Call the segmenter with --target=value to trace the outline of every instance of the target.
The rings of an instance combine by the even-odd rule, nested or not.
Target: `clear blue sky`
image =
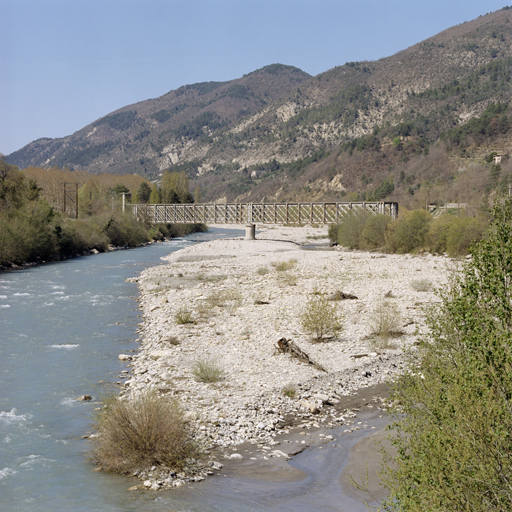
[[[374,60],[391,55],[452,26],[506,6],[507,0],[171,0],[0,0],[0,153],[8,154],[41,137],[55,138],[71,134],[102,116],[124,106],[161,95],[182,85],[206,81],[226,81],[273,63],[292,65],[314,75],[350,61]]]

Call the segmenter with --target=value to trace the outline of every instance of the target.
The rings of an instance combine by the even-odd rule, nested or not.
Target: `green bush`
[[[371,214],[366,211],[362,210],[357,212],[352,211],[343,217],[339,225],[338,236],[338,243],[343,246],[352,249],[358,249],[360,245],[361,236],[365,225],[368,219]]]
[[[430,223],[432,219],[430,214],[423,210],[413,210],[401,215],[398,220],[393,223],[388,231],[387,243],[388,247],[392,252],[405,253],[420,249],[424,247]]]
[[[452,225],[454,218],[452,215],[442,215],[432,220],[429,226],[429,230],[427,236],[427,242],[431,252],[436,253],[440,253],[442,254],[447,252],[447,244],[448,234]]]
[[[411,512],[471,510],[477,512],[512,511],[511,475],[512,466],[512,303],[510,299],[512,278],[512,202],[509,198],[502,204],[496,204],[493,210],[491,228],[488,234],[471,249],[472,259],[466,263],[462,271],[454,276],[446,291],[440,294],[441,305],[430,314],[428,321],[430,332],[416,353],[411,354],[408,368],[393,386],[392,399],[394,416],[391,439],[396,449],[395,455],[387,454],[384,470],[384,481],[391,494],[384,504],[385,509]]]
[[[105,222],[103,230],[109,239],[111,244],[118,247],[128,246],[129,247],[135,247],[149,241],[148,231],[140,221],[130,214],[117,213],[103,217]]]
[[[321,341],[338,333],[342,328],[342,318],[340,313],[336,304],[328,301],[324,296],[314,296],[309,298],[300,316],[300,324],[305,331],[313,336],[315,341]]]
[[[390,216],[378,214],[380,215],[373,215],[369,216],[362,230],[360,240],[360,249],[372,249],[383,248],[386,243],[386,231],[391,220]]]
[[[484,219],[467,217],[458,218],[451,215],[443,215],[431,221],[427,237],[428,245],[432,252],[443,253],[447,253],[452,257],[468,255],[471,244],[479,240],[488,227],[488,223]]]
[[[488,227],[487,223],[481,219],[473,218],[457,218],[453,223],[448,233],[447,240],[447,252],[452,257],[463,256],[469,253],[471,245],[480,239]]]
[[[139,395],[132,400],[123,400],[116,397],[110,397],[104,400],[104,407],[97,412],[95,421],[99,436],[93,439],[92,459],[105,471],[123,474],[129,474],[141,469],[145,470],[154,465],[161,465],[177,470],[182,468],[186,459],[198,455],[198,449],[192,440],[183,417],[183,413],[177,402],[158,396],[153,391]]]

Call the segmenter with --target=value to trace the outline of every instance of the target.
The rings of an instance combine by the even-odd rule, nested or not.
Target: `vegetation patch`
[[[178,325],[193,324],[194,322],[191,312],[183,308],[180,308],[175,315],[175,321]]]
[[[283,386],[282,391],[283,395],[289,398],[295,398],[297,393],[297,391],[296,387],[290,384]]]
[[[323,341],[330,337],[334,336],[342,330],[342,316],[336,304],[327,300],[324,296],[311,296],[308,300],[299,318],[300,324],[304,331],[312,335],[315,341]]]
[[[164,465],[175,470],[180,470],[184,465],[187,458],[199,456],[199,451],[192,439],[183,417],[183,413],[177,402],[158,396],[153,392],[146,392],[131,400],[109,397],[103,401],[103,406],[96,414],[94,422],[100,436],[93,439],[92,459],[103,470],[114,473],[129,474],[137,470],[146,469],[154,465]]]
[[[433,286],[431,281],[427,279],[416,279],[418,280],[414,280],[411,282],[411,286],[415,291],[422,292],[428,292],[432,290]]]
[[[279,272],[284,272],[294,268],[297,263],[297,259],[290,259],[290,260],[272,263],[272,265],[278,273]]]
[[[202,359],[195,362],[192,368],[192,374],[198,382],[208,383],[212,383],[220,381],[225,378],[225,373],[221,366],[213,359],[205,358],[207,359]]]
[[[402,318],[396,304],[388,300],[384,300],[377,305],[373,311],[370,322],[373,336],[377,338],[374,342],[377,348],[386,348],[390,346],[390,339],[403,335],[402,324]]]
[[[471,250],[472,258],[452,280],[446,290],[440,292],[441,304],[427,317],[430,331],[416,352],[411,353],[407,371],[395,382],[392,395],[394,419],[390,438],[397,451],[386,456],[384,471],[385,483],[391,494],[383,505],[385,510],[415,511],[436,510],[458,511],[467,510],[486,512],[512,510],[512,494],[510,490],[510,476],[512,472],[512,444],[509,427],[512,423],[512,305],[510,298],[512,259],[512,201],[508,199],[492,208],[492,229]]]

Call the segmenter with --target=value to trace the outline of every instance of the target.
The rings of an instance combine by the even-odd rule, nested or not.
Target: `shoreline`
[[[130,360],[131,376],[122,386],[122,395],[131,395],[153,388],[163,395],[178,398],[197,440],[222,462],[195,468],[196,478],[145,473],[139,475],[147,487],[155,489],[177,486],[220,470],[223,464],[237,472],[245,465],[254,473],[258,464],[281,463],[311,444],[330,441],[329,429],[343,427],[346,433],[361,428],[355,420],[359,407],[350,405],[352,398],[380,414],[385,414],[386,383],[403,369],[403,349],[414,345],[425,328],[422,306],[435,300],[433,290],[446,282],[450,259],[441,256],[392,255],[348,251],[338,247],[328,248],[326,227],[263,227],[257,231],[257,240],[227,239],[204,242],[178,251],[165,258],[167,264],[147,269],[137,278],[143,322],[139,327],[140,349],[136,355],[124,357]],[[314,344],[300,326],[299,318],[309,297],[320,294],[328,296],[336,292],[354,295],[357,299],[334,301],[343,315],[343,330],[338,338]],[[386,296],[400,316],[403,334],[385,347],[372,334],[372,321]],[[222,369],[225,378],[217,383],[196,382],[192,368],[200,360],[206,360]],[[277,350],[277,341],[283,338],[293,341],[316,365],[308,364]],[[180,325],[175,319],[180,312],[187,312],[194,323]],[[427,280],[431,287],[426,291],[418,291],[415,282],[426,286]],[[278,270],[281,263],[288,263],[288,270]],[[314,249],[304,247],[313,244],[325,244]]]

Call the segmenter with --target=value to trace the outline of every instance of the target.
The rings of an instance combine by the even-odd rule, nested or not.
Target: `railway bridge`
[[[365,211],[375,215],[379,214],[388,215],[393,219],[397,218],[398,210],[398,203],[394,202],[298,202],[294,203],[233,203],[171,204],[126,204],[125,209],[131,208],[136,217],[151,223],[201,223],[209,225],[222,224],[235,224],[247,226],[247,238],[254,238],[255,224],[331,224],[339,222],[345,215]]]

